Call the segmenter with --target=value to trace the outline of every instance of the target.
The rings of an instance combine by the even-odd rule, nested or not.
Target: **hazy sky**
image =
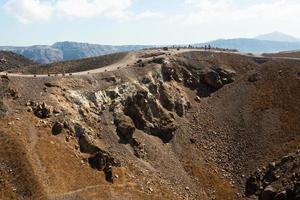
[[[276,31],[283,32],[300,37],[300,0],[0,0],[0,45],[18,45],[51,44],[57,41],[76,41],[103,44],[169,44],[194,43],[221,38],[250,37],[260,34]]]

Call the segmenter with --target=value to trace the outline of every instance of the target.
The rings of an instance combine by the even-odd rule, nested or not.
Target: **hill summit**
[[[266,34],[260,35],[255,37],[255,39],[264,40],[272,41],[283,42],[300,42],[300,39],[290,35],[283,33],[279,32],[275,31],[277,32],[274,32]]]

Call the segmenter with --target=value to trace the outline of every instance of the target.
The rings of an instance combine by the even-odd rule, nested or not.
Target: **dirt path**
[[[71,76],[78,76],[90,74],[94,74],[113,71],[123,68],[124,68],[135,63],[138,58],[136,52],[131,52],[121,60],[114,64],[96,69],[68,74],[62,75],[64,74],[58,74],[54,76],[56,77]],[[205,51],[215,53],[223,53],[236,54],[245,56],[262,58],[275,59],[279,59],[296,60],[300,61],[300,58],[284,57],[265,57],[261,54],[255,54],[251,55],[247,53],[241,52],[235,52],[227,51],[215,50],[193,49],[182,49],[178,50],[174,49],[167,50],[170,54],[174,55],[186,52],[195,51]],[[0,72],[0,75],[6,75],[12,77],[19,77],[30,78],[34,77],[39,78],[48,77],[48,75],[46,74],[40,74],[36,75],[30,74],[20,74],[14,73]],[[49,76],[54,77],[53,73]]]
[[[136,55],[133,53],[129,53],[127,56],[116,63],[113,64],[108,66],[86,71],[71,73],[71,77],[72,76],[79,76],[83,75],[100,73],[112,71],[126,67],[128,65],[133,65],[136,60]],[[22,74],[14,73],[0,72],[0,75],[6,75],[10,77],[21,77],[30,78],[34,77],[39,78],[48,77],[48,74],[39,74],[35,75],[31,74]],[[55,75],[55,77],[57,77],[70,76],[70,74],[68,73],[64,74],[66,75],[60,74]],[[52,75],[51,73],[51,77],[54,77],[53,73]]]

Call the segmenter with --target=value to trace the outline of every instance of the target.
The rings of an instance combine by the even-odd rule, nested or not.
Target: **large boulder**
[[[173,111],[175,107],[174,96],[175,95],[170,94],[170,93],[167,88],[163,85],[162,84],[159,88],[159,98],[161,105],[165,108],[170,111]]]
[[[81,125],[80,124],[76,124],[75,127],[74,126],[76,136],[78,139],[80,150],[83,154],[84,153],[94,154],[100,150],[100,148],[96,145],[96,141],[89,135],[89,133],[86,128],[85,128]]]
[[[221,82],[222,80],[223,85],[229,84],[233,82],[234,82],[236,74],[237,73],[233,70],[222,68],[218,68],[217,67],[216,72],[218,72],[220,77],[221,77]]]
[[[131,118],[127,116],[122,112],[117,112],[119,113],[114,113],[114,121],[117,128],[117,131],[118,135],[127,140],[131,140],[134,132],[136,128]]]
[[[88,161],[91,167],[100,171],[103,171],[105,175],[106,180],[110,182],[112,182],[114,181],[113,170],[112,172],[112,167],[119,167],[121,166],[120,162],[113,158],[108,152],[101,150],[99,150],[99,151],[89,158],[88,157]]]
[[[208,70],[202,73],[202,81],[209,86],[215,89],[218,89],[222,87],[223,85],[221,78],[218,72],[215,71],[211,69]]]
[[[95,153],[99,151],[100,150],[90,136],[88,134],[84,134],[79,137],[79,141],[80,151],[84,153],[94,154]]]
[[[102,171],[108,166],[113,166],[118,167],[120,166],[120,162],[113,158],[111,154],[103,150],[100,150],[97,152],[92,156],[88,159],[89,163],[90,164],[92,168]]]
[[[257,171],[247,179],[245,195],[248,197],[255,196],[259,199],[264,200],[282,200],[289,199],[293,200],[296,199],[300,199],[300,151],[296,152],[298,153],[288,155],[283,157],[280,161],[276,162],[272,162],[262,169]]]
[[[60,122],[55,122],[53,126],[52,127],[52,133],[53,135],[57,135],[61,133],[63,129],[64,125]]]
[[[110,182],[113,182],[114,180],[113,172],[112,167],[119,167],[121,166],[120,162],[113,158],[108,152],[101,150],[100,150],[92,156],[88,158],[88,161],[91,167],[100,171],[103,171],[105,175],[105,179]]]

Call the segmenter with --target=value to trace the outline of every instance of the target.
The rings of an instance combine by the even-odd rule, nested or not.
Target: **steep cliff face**
[[[195,52],[174,53],[150,50],[138,52],[135,64],[120,69],[116,71],[82,76],[35,78],[1,78],[2,82],[6,84],[1,97],[5,109],[0,121],[0,132],[10,137],[10,141],[0,137],[0,141],[8,146],[19,143],[20,148],[14,150],[22,153],[22,157],[15,157],[11,149],[3,149],[3,153],[9,156],[9,163],[0,158],[0,172],[5,175],[4,181],[0,181],[2,198],[7,200],[12,196],[17,199],[121,199],[248,199],[244,194],[248,176],[258,167],[267,163],[296,149],[300,139],[296,133],[300,130],[296,122],[299,120],[299,94],[296,88],[300,86],[298,74],[300,64],[295,61],[274,61],[266,59],[263,63],[255,58],[225,53]],[[27,166],[22,170],[17,167],[17,160]],[[18,183],[14,180],[19,176],[23,178]],[[34,180],[34,185],[25,184]]]

